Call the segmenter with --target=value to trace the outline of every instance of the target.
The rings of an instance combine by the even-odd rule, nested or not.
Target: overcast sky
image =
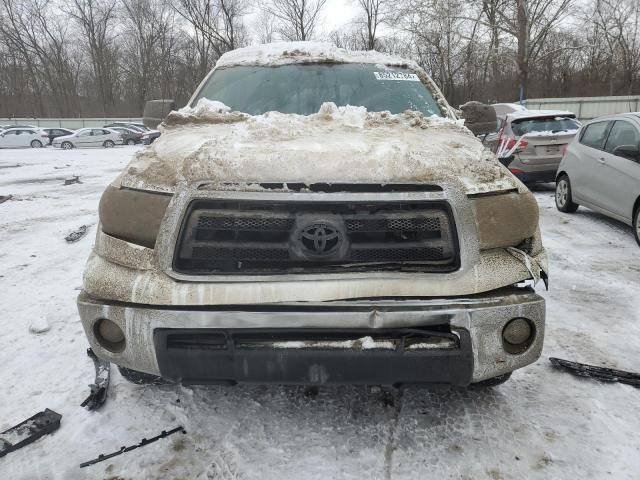
[[[354,2],[356,0],[328,0],[323,13],[324,15],[324,30],[329,32],[338,28],[350,22],[355,13]]]

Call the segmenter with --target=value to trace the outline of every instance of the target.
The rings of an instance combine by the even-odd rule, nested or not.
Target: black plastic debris
[[[23,447],[35,441],[45,435],[53,432],[59,428],[62,415],[59,414],[49,409],[44,410],[17,425],[8,429],[0,434],[0,457]]]
[[[74,184],[79,183],[77,184],[82,183],[79,179],[79,176],[75,175],[77,176],[73,176],[64,180],[64,184],[65,186]]]
[[[93,360],[95,371],[95,379],[93,384],[89,384],[90,390],[90,395],[79,405],[85,407],[89,410],[94,410],[103,405],[106,400],[110,378],[110,362],[101,359],[97,357],[90,347],[87,351],[88,356]]]
[[[88,226],[86,225],[82,225],[76,230],[72,232],[65,237],[66,242],[71,243],[75,243],[86,235],[88,230]]]
[[[638,373],[624,371],[602,367],[579,363],[553,357],[548,358],[553,366],[557,368],[562,369],[576,376],[593,378],[600,381],[612,383],[614,382],[627,384],[640,389],[640,374]]]
[[[158,435],[149,439],[143,438],[140,443],[129,447],[124,446],[120,448],[120,450],[107,454],[101,454],[96,458],[80,464],[80,469],[109,459],[124,453],[131,451],[149,444],[178,432],[185,434],[188,432],[181,426],[180,426],[168,431],[163,431]]]

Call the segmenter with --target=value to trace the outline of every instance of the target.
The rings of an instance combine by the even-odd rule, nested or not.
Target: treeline
[[[324,40],[349,49],[376,49],[414,58],[432,75],[452,104],[457,105],[471,99],[486,101],[513,101],[519,98],[640,94],[640,1],[631,0],[352,0],[357,16],[334,32],[324,27],[327,15],[326,0],[66,0],[0,0],[0,117],[37,117],[140,116],[146,99],[175,98],[182,105],[222,53],[248,44],[285,40]]]

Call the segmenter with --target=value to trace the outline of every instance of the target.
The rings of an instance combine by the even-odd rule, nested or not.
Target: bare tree
[[[387,21],[390,14],[389,10],[391,6],[388,0],[355,0],[361,11],[362,18],[359,22],[362,26],[365,39],[364,48],[368,50],[374,50],[378,45],[378,28]]]
[[[270,43],[275,40],[276,24],[274,16],[267,11],[260,9],[256,16],[253,26],[254,33],[257,39],[261,43]]]
[[[609,53],[622,66],[622,88],[626,94],[631,94],[634,83],[640,74],[640,3],[636,0],[597,0],[594,9],[593,21],[603,34]]]
[[[291,41],[305,41],[311,39],[320,19],[320,14],[325,5],[328,0],[271,0],[262,3],[262,10],[276,19],[278,32],[283,39]]]
[[[66,12],[78,22],[91,62],[93,80],[97,87],[104,116],[111,115],[115,102],[115,92],[118,80],[118,54],[115,46],[113,29],[115,21],[116,0],[73,0],[73,4],[66,8]]]

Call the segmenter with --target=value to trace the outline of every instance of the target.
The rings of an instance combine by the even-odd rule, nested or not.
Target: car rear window
[[[580,139],[580,143],[589,146],[593,148],[601,149],[603,145],[608,127],[610,122],[598,122],[587,125],[584,130]]]
[[[548,132],[552,134],[578,129],[580,125],[574,118],[559,116],[553,116],[555,117],[529,118],[521,119],[512,121],[511,128],[516,136],[521,136],[529,133],[538,132]]]

